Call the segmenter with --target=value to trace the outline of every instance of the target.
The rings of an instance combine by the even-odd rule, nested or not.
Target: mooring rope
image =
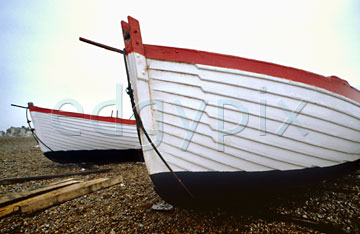
[[[131,86],[129,73],[127,65],[126,52],[125,48],[124,47],[123,54],[128,84],[128,86],[126,91],[130,98],[133,111],[138,127],[142,130],[148,141],[151,145],[161,160],[169,170],[174,177],[175,177],[178,182],[184,189],[191,198],[193,199],[195,198],[191,191],[188,188],[172,169],[163,157],[162,155],[152,141],[145,128],[142,121],[140,116],[136,109],[132,87]]]
[[[28,112],[29,108],[27,106],[26,111],[26,117],[29,128],[31,130],[32,134],[32,135],[39,145],[40,142],[42,144],[52,152],[54,152],[51,148],[42,141],[35,132],[34,130],[36,129],[32,128],[31,123],[31,122],[28,117]]]

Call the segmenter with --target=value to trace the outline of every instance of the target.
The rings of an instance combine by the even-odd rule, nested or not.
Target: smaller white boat
[[[28,107],[34,127],[34,136],[38,141],[41,149],[46,157],[55,162],[62,163],[92,163],[99,164],[126,161],[142,161],[143,159],[136,126],[136,121],[121,118],[92,115],[63,111],[38,107],[29,102]]]

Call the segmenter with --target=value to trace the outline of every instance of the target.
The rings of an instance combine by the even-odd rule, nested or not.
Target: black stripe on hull
[[[174,205],[188,208],[203,207],[220,207],[224,206],[239,207],[251,206],[255,204],[261,204],[261,202],[271,202],[273,198],[293,193],[298,193],[325,180],[332,179],[349,173],[359,168],[360,159],[356,161],[326,168],[310,168],[298,170],[282,171],[254,172],[176,172],[176,174],[193,194],[196,199],[191,199],[184,189],[170,172],[160,173],[150,175],[155,187],[156,192],[166,201]]]
[[[85,163],[102,164],[123,162],[127,162],[129,161],[134,162],[139,161],[144,162],[142,151],[135,149],[129,149],[127,150],[90,150],[68,151],[53,151],[45,152],[44,155],[49,159],[55,162],[60,163]]]

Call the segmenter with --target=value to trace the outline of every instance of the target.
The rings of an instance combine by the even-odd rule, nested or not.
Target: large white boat
[[[136,121],[113,117],[108,117],[93,115],[43,108],[35,106],[30,102],[28,107],[35,130],[34,133],[35,138],[39,141],[40,147],[46,157],[53,161],[61,163],[94,163],[98,164],[116,162],[126,161],[130,160],[135,161],[142,160],[142,155],[136,125]]]
[[[274,191],[285,190],[341,175],[359,166],[360,152],[360,92],[349,85],[347,81],[334,76],[328,77],[285,66],[238,57],[195,50],[143,44],[139,24],[136,19],[129,17],[127,22],[122,22],[128,74],[136,105],[137,119],[144,127],[140,132],[144,157],[147,169],[158,193],[167,201],[174,204],[188,204],[192,202],[231,201],[246,203],[240,196],[262,195],[262,191]],[[148,142],[144,129],[149,133],[153,146]]]

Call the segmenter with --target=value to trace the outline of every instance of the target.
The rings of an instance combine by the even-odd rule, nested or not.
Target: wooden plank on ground
[[[49,175],[34,176],[15,178],[6,178],[0,179],[0,184],[4,185],[11,184],[27,182],[27,181],[40,180],[65,177],[76,175],[86,175],[96,173],[103,173],[111,170],[113,169],[109,168],[107,169],[93,170],[89,170],[77,172],[61,174]]]
[[[102,178],[84,182],[72,185],[53,191],[18,202],[7,206],[0,209],[0,217],[2,217],[16,212],[29,213],[41,210],[64,202],[84,195],[119,183],[122,182],[122,177],[118,176],[110,179],[108,178]]]
[[[47,185],[40,187],[36,189],[28,190],[6,194],[4,196],[0,197],[0,207],[29,198],[38,195],[57,189],[74,184],[82,182],[84,181],[79,180],[74,180],[72,177],[71,179],[67,179],[62,181],[60,181]]]

